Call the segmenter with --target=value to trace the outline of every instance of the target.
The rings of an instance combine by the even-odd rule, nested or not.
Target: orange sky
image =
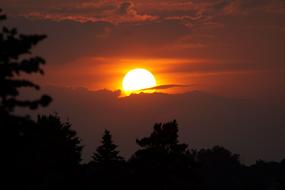
[[[47,59],[46,74],[45,79],[40,79],[43,84],[79,87],[84,87],[91,90],[104,89],[116,90],[120,89],[123,76],[129,70],[137,67],[149,69],[155,76],[159,85],[183,85],[183,87],[170,88],[163,91],[169,93],[178,93],[195,90],[207,91],[217,94],[239,97],[266,97],[285,97],[284,81],[285,65],[284,51],[285,47],[285,3],[281,0],[207,0],[203,1],[193,0],[160,0],[156,1],[146,0],[121,1],[109,0],[100,1],[84,0],[77,1],[73,0],[43,1],[38,2],[25,0],[2,0],[2,7],[10,17],[8,24],[18,27],[21,31],[31,33],[44,33],[49,36],[37,49],[37,53]]]

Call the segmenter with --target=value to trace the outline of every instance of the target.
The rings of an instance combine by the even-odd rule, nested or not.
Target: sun
[[[135,68],[137,69],[130,70],[124,77],[122,83],[122,87],[125,93],[128,94],[138,91],[140,91],[144,89],[151,88],[156,86],[156,80],[153,74],[149,71],[145,69],[141,68]]]

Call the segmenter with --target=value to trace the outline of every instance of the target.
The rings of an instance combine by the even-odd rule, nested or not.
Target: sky
[[[40,1],[28,0],[1,0],[1,6],[10,18],[9,23],[24,32],[48,34],[48,38],[38,48],[38,52],[47,60],[46,75],[41,81],[48,85],[57,85],[73,87],[84,87],[92,90],[105,89],[116,90],[121,88],[121,81],[125,73],[132,68],[141,67],[149,69],[155,76],[159,85],[186,85],[188,88],[170,88],[165,92],[172,93],[185,92],[195,90],[211,92],[216,94],[237,97],[284,97],[285,43],[285,4],[284,0],[158,0],[154,1],[148,0],[121,1],[115,0],[44,0]]]
[[[48,111],[56,111],[71,119],[88,144],[95,142],[87,131],[95,133],[97,137],[101,129],[109,127],[113,129],[120,142],[127,145],[125,131],[136,123],[144,134],[157,121],[177,118],[188,133],[198,134],[200,129],[204,140],[193,140],[197,146],[219,143],[227,145],[231,148],[246,155],[245,160],[253,160],[261,156],[277,159],[283,154],[280,134],[284,135],[284,110],[281,105],[285,104],[285,0],[136,0],[129,1],[109,0],[0,0],[1,7],[8,16],[6,25],[17,27],[21,33],[47,34],[48,38],[35,48],[35,54],[44,57],[47,61],[44,77],[35,77],[45,91],[49,91],[54,98],[54,102]],[[155,92],[164,93],[151,96],[141,95],[141,99],[133,102],[133,96],[120,99],[121,82],[125,74],[130,70],[138,67],[147,69],[153,73],[160,87]],[[210,108],[205,105],[192,105],[194,99],[189,95],[198,93],[199,97],[207,97],[207,102],[211,102]],[[267,138],[271,143],[262,156],[256,153],[261,149],[260,142]],[[241,140],[233,144],[230,138],[233,130]],[[82,110],[94,112],[84,118]],[[223,98],[221,105],[216,103],[216,96]],[[95,129],[91,127],[97,118],[99,127]],[[209,129],[214,122],[221,128]],[[140,101],[138,109],[132,108],[136,101]],[[88,120],[85,128],[80,126],[83,120]],[[239,102],[245,99],[252,101],[254,104]],[[181,96],[185,99],[187,108],[180,101]],[[217,109],[221,116],[211,116]],[[130,138],[135,138],[137,134],[134,129]],[[114,122],[107,120],[109,116],[115,117]],[[243,134],[248,140],[241,144]],[[67,109],[76,100],[80,105],[75,103],[74,107]],[[143,105],[150,100],[154,105]],[[252,144],[254,149],[248,149],[248,144]],[[234,114],[227,118],[227,112]],[[191,137],[183,135],[185,140]],[[149,109],[157,110],[149,113]],[[128,118],[131,112],[134,116]],[[249,139],[250,134],[255,138]],[[170,95],[170,99],[163,96]],[[167,112],[164,105],[168,105]],[[116,131],[117,123],[120,127]],[[122,148],[128,150],[127,146]]]

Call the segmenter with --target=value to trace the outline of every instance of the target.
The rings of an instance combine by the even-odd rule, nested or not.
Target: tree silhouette
[[[14,167],[13,178],[11,179],[22,182],[14,185],[18,185],[22,188],[33,189],[52,189],[61,187],[63,188],[75,186],[76,180],[70,180],[75,178],[79,169],[79,165],[81,160],[81,147],[79,138],[76,136],[76,132],[70,129],[71,125],[67,122],[62,122],[57,115],[51,115],[47,116],[39,116],[37,122],[33,125],[23,127],[23,130],[25,134],[21,139],[19,144],[17,145],[18,149],[13,151],[16,153],[13,165],[10,169]]]
[[[97,147],[96,152],[93,154],[92,159],[89,164],[85,166],[85,173],[84,180],[85,180],[84,184],[87,185],[87,189],[92,189],[96,187],[100,189],[126,189],[126,185],[125,180],[126,180],[127,172],[125,162],[123,158],[119,155],[119,151],[117,149],[118,146],[113,142],[111,133],[106,129],[102,137],[101,145]]]
[[[176,158],[185,157],[185,155],[189,155],[188,147],[186,144],[180,143],[179,144],[178,135],[178,126],[176,120],[174,120],[174,121],[162,124],[163,123],[158,123],[154,125],[153,130],[153,131],[149,137],[146,137],[141,139],[137,139],[136,141],[139,146],[143,148],[139,150],[133,155],[133,156],[132,160],[139,161],[140,159],[145,160],[152,160],[157,159],[157,161],[162,160],[166,158],[171,158],[170,160],[166,160],[164,161],[171,162],[175,162]],[[180,163],[181,159],[177,161]],[[161,164],[161,161],[160,163],[157,164]]]
[[[277,162],[272,161],[268,162],[261,160],[259,160],[254,164],[249,167],[245,168],[243,175],[246,185],[246,189],[251,189],[266,190],[270,189],[283,190],[285,187],[285,164],[284,160],[279,163]]]
[[[0,32],[0,97],[1,147],[1,171],[5,174],[2,186],[9,185],[10,189],[53,189],[57,186],[65,187],[69,184],[66,179],[70,179],[78,168],[81,157],[81,150],[80,141],[76,134],[76,132],[70,129],[70,124],[61,122],[59,117],[54,115],[38,117],[37,123],[28,116],[20,116],[13,113],[16,108],[23,108],[36,109],[40,106],[47,106],[51,101],[51,97],[44,95],[37,99],[32,100],[21,97],[20,90],[23,88],[31,88],[39,91],[40,86],[25,78],[26,76],[37,73],[44,74],[42,66],[46,62],[40,57],[32,55],[32,48],[47,37],[44,35],[27,35],[19,34],[15,28],[10,29],[4,26]],[[1,24],[7,17],[0,12],[0,20]]]
[[[71,124],[67,122],[62,122],[57,115],[51,115],[47,116],[38,116],[37,122],[33,125],[25,126],[22,130],[25,135],[21,136],[15,149],[12,151],[15,158],[10,158],[9,163],[13,161],[7,169],[12,170],[12,181],[18,181],[19,183],[11,184],[17,188],[38,189],[49,189],[75,187],[77,181],[75,180],[77,175],[78,175],[81,158],[81,151],[82,147],[80,144],[80,140],[77,136],[75,131],[71,130]],[[15,148],[10,146],[9,148]]]
[[[5,183],[9,184],[11,189],[16,188],[19,184],[23,187],[28,184],[27,179],[29,175],[27,175],[32,168],[27,169],[26,164],[30,156],[26,146],[31,141],[30,136],[36,133],[35,129],[36,123],[27,116],[20,116],[13,113],[16,108],[20,107],[34,109],[38,108],[40,106],[46,106],[51,102],[51,98],[45,94],[36,100],[21,99],[20,94],[20,89],[25,88],[32,88],[38,90],[40,89],[39,85],[34,83],[29,80],[24,78],[23,74],[28,74],[38,73],[43,74],[43,71],[41,67],[45,62],[41,57],[31,55],[32,48],[45,38],[45,35],[27,35],[19,34],[15,28],[10,29],[2,25],[2,23],[6,18],[0,9],[0,20],[1,28],[0,35],[0,110],[1,134],[0,138],[1,152],[1,170],[5,175],[3,181],[5,187]]]
[[[20,78],[22,73],[30,74],[34,73],[38,73],[42,74],[44,73],[41,67],[45,62],[42,58],[37,56],[31,58],[31,49],[46,37],[45,35],[27,35],[19,34],[15,28],[9,29],[7,27],[3,27],[0,33],[0,97],[0,111],[2,115],[4,111],[5,112],[12,112],[15,107],[27,107],[31,109],[35,109],[39,106],[46,106],[50,103],[51,99],[48,95],[44,95],[40,98],[36,100],[21,100],[17,98],[19,95],[19,89],[24,87],[33,88],[39,91],[40,87],[38,85],[28,80]],[[1,9],[0,11],[0,22],[6,19],[6,16],[1,14]]]
[[[43,150],[44,156],[45,158],[50,157],[46,160],[52,160],[53,164],[58,168],[70,169],[70,168],[79,164],[81,160],[81,153],[82,147],[80,143],[81,141],[77,135],[76,131],[72,130],[70,122],[62,122],[58,115],[54,114],[55,115],[42,116],[38,116],[37,123],[37,129],[40,133],[35,136],[39,138],[34,141],[38,142],[38,146],[43,146],[38,148],[39,150]]]
[[[123,159],[120,155],[119,157],[119,151],[116,150],[118,146],[113,143],[112,137],[109,130],[105,130],[102,139],[101,143],[102,143],[96,150],[92,157],[93,160],[92,161],[96,163],[103,164],[110,164],[123,161]]]
[[[81,160],[81,153],[82,147],[80,143],[80,140],[75,131],[71,129],[71,124],[68,122],[62,122],[58,115],[54,114],[55,115],[42,116],[38,116],[35,128],[31,132],[29,137],[27,137],[28,141],[25,152],[29,155],[28,163],[22,163],[27,167],[34,170],[32,175],[37,182],[35,187],[43,187],[52,189],[61,187],[64,188],[75,188],[78,184],[79,168]]]
[[[231,153],[230,151],[220,146],[215,146],[211,149],[203,149],[199,150],[196,154],[196,160],[200,165],[204,165],[208,167],[219,167],[221,170],[221,167],[223,167],[227,169],[230,169],[235,168],[240,166],[239,156],[240,155]]]
[[[194,188],[193,183],[196,180],[193,174],[191,169],[193,162],[192,154],[188,149],[187,145],[179,142],[178,137],[178,126],[176,120],[163,124],[162,123],[154,124],[153,131],[150,136],[137,140],[137,144],[143,148],[139,150],[132,156],[130,162],[131,166],[135,172],[135,183],[139,183],[143,178],[145,182],[133,188],[146,189],[181,189]]]
[[[203,185],[205,185],[207,190],[208,189],[241,189],[243,188],[241,180],[241,171],[242,167],[239,160],[239,155],[231,153],[230,151],[220,146],[215,146],[211,149],[202,149],[196,152],[195,157],[197,171],[202,179],[203,181]]]
[[[183,153],[187,151],[187,145],[185,144],[180,144],[178,140],[178,125],[175,119],[174,121],[163,124],[161,123],[155,124],[153,130],[152,134],[148,137],[146,137],[136,141],[138,145],[145,149],[158,149],[164,151],[168,153]]]

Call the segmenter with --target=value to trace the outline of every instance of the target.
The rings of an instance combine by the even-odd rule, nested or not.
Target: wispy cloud
[[[96,4],[84,3],[76,5],[74,3],[74,10],[72,10],[68,7],[56,9],[49,9],[42,11],[35,10],[21,14],[23,16],[34,19],[40,19],[58,21],[62,21],[69,20],[82,23],[91,22],[109,22],[114,24],[127,23],[133,23],[150,21],[158,19],[158,17],[150,14],[143,14],[139,12],[136,8],[134,3],[130,1],[131,2],[124,2],[117,4],[107,4],[98,3]]]
[[[173,88],[175,88],[188,87],[189,85],[172,84],[168,84],[164,85],[161,85],[149,88],[143,89],[140,91],[155,90],[163,90]]]
[[[23,15],[30,18],[45,19],[56,21],[70,20],[82,23],[83,22],[100,22],[102,21],[116,24],[123,23],[133,23],[160,20],[174,20],[177,22],[181,22],[192,28],[206,24],[215,23],[215,18],[221,16],[230,15],[247,14],[255,11],[271,13],[283,13],[285,9],[285,4],[283,0],[206,0],[202,1],[196,0],[182,1],[176,0],[161,0],[153,1],[139,0],[125,1],[109,0],[95,1],[83,0],[79,1],[65,0],[52,1],[44,0],[40,1],[18,0],[2,0],[2,7],[17,15]]]

